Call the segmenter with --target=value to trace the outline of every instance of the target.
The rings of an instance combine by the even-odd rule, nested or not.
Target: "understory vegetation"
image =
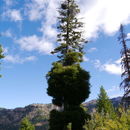
[[[110,116],[109,114],[99,113],[98,112],[92,113],[91,120],[87,121],[85,127],[84,125],[85,130],[130,130],[130,110],[125,111],[123,108],[124,107],[119,107],[114,114],[114,117]]]
[[[91,115],[91,120],[86,121],[86,125],[84,126],[85,130],[130,130],[130,110],[129,108],[125,108],[121,105],[116,108],[114,108],[106,93],[104,88],[102,86],[100,89],[100,93],[98,97],[97,104],[97,108],[96,106],[95,113],[94,111]]]

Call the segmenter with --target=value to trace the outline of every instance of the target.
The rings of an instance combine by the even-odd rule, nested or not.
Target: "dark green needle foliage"
[[[2,46],[0,44],[0,59],[4,58]],[[0,76],[1,78],[1,74]],[[1,64],[1,63],[0,62],[0,64]]]
[[[26,118],[26,117],[22,119],[19,130],[35,130],[35,129],[34,125],[32,125],[28,118]]]
[[[84,43],[86,43],[82,35],[82,31],[83,23],[78,20],[80,19],[77,19],[77,15],[80,11],[77,4],[76,4],[74,0],[64,0],[61,4],[61,6],[59,10],[58,25],[58,29],[59,33],[57,36],[57,40],[59,44],[59,46],[51,53],[57,53],[59,59],[58,61],[53,63],[52,66],[51,70],[48,72],[47,77],[48,85],[47,92],[49,96],[52,96],[52,100],[53,104],[59,107],[59,111],[53,110],[50,114],[50,130],[67,130],[68,128],[67,129],[68,124],[72,124],[71,125],[72,130],[83,130],[83,126],[87,117],[87,115],[85,111],[80,107],[81,103],[85,101],[89,96],[90,92],[90,86],[89,81],[90,77],[88,72],[81,68],[80,64],[83,60],[83,51]]]
[[[53,103],[56,105],[61,106],[63,104],[78,105],[82,103],[87,97],[88,99],[89,93],[89,75],[86,71],[81,68],[79,64],[74,64],[70,66],[64,66],[60,63],[54,63],[53,66],[54,66],[50,72],[48,74],[48,83],[49,85],[48,90],[48,94],[53,97]]]
[[[59,11],[60,16],[58,18],[59,22],[57,27],[60,33],[57,36],[57,41],[59,42],[59,46],[57,48],[56,47],[52,53],[59,53],[58,57],[59,57],[61,61],[64,61],[65,55],[69,53],[68,52],[72,53],[73,52],[77,52],[76,56],[77,55],[82,55],[83,51],[83,42],[85,42],[85,40],[82,36],[82,31],[83,23],[81,22],[77,19],[77,15],[80,11],[77,4],[76,4],[74,0],[64,0],[64,2],[62,3],[60,8]]]

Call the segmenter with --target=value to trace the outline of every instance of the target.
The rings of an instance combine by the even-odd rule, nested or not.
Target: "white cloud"
[[[120,60],[121,59],[117,60],[116,61],[112,63],[108,62],[110,63],[100,64],[102,63],[98,60],[96,60],[94,64],[96,68],[97,68],[101,71],[105,71],[111,74],[120,75],[121,75],[122,71],[120,63]]]
[[[123,90],[122,92],[119,86],[113,86],[109,89],[105,91],[108,93],[108,94],[110,98],[119,97],[119,96],[123,96]]]
[[[45,12],[45,8],[48,0],[31,0],[29,3],[28,0],[26,4],[25,11],[26,15],[30,18],[28,19],[32,21],[37,20],[41,20],[39,19],[43,18],[43,16]]]
[[[123,93],[120,92],[117,94],[110,95],[110,98],[123,97]]]
[[[36,60],[36,57],[35,56],[31,56],[25,57],[23,58],[18,55],[7,55],[6,57],[5,55],[4,61],[14,63],[15,64],[16,63],[20,63],[21,64],[25,62],[32,61]]]
[[[3,51],[3,54],[7,54],[8,52],[8,48],[4,47],[2,47]]]
[[[100,70],[102,70],[102,65],[100,61],[100,59],[99,61],[98,59],[94,61],[94,66]]]
[[[92,1],[86,0],[82,0],[78,2],[81,10],[81,15],[80,13],[79,17],[83,18],[83,22],[85,23],[85,37],[89,38],[96,37],[98,36],[98,32],[103,31],[107,34],[111,35],[112,34],[118,30],[121,23],[126,23],[124,24],[130,23],[130,7],[129,9],[130,1],[128,0],[90,0]],[[43,19],[41,27],[39,30],[43,33],[44,36],[46,36],[46,41],[50,43],[51,42],[56,40],[56,37],[57,31],[55,27],[55,26],[57,22],[57,18],[58,14],[57,9],[58,11],[59,3],[62,1],[56,0],[31,0],[31,2],[26,4],[26,11],[28,16],[31,21]],[[117,68],[117,66],[112,65],[111,67]],[[109,69],[108,65],[106,65],[106,69]],[[121,10],[122,7],[126,7],[124,8]]]
[[[127,34],[127,39],[130,39],[130,33]]]
[[[128,24],[130,23],[130,10],[129,6],[130,4],[130,0],[90,0],[92,1],[86,0],[78,0],[78,1],[81,11],[80,17],[84,19],[85,27],[85,31],[86,37],[90,38],[91,37],[97,37],[99,31],[103,31],[108,34],[112,34],[118,30],[121,23]],[[43,19],[44,23],[42,23],[41,31],[42,29],[42,32],[45,28],[47,24],[48,26],[46,27],[50,29],[48,30],[54,30],[51,32],[56,32],[53,27],[52,29],[52,22],[54,26],[55,23],[56,25],[56,17],[58,13],[57,12],[61,0],[27,0],[25,7],[25,13],[31,21]],[[14,21],[21,20],[22,18],[19,10],[12,10],[7,13],[11,15],[10,16]],[[8,5],[12,3],[12,0],[5,0],[6,4]],[[50,27],[48,27],[49,25],[49,23],[51,23]]]
[[[58,0],[31,0],[31,3],[26,3],[26,8],[25,10],[30,21],[41,20],[41,26],[38,31],[40,31],[42,33],[42,37],[38,37],[37,35],[34,35],[22,37],[21,38],[17,40],[17,42],[21,47],[23,49],[29,51],[39,51],[40,53],[49,54],[54,48],[54,44],[56,41],[57,32],[55,26],[57,22],[57,17],[58,11],[57,13],[58,4]]]
[[[52,22],[50,23],[55,23],[56,17],[58,13],[57,11],[59,4],[60,1],[58,0],[30,0],[30,2],[28,1],[26,2],[25,9],[25,15],[27,15],[29,19],[29,20],[33,21],[37,20],[50,21]]]
[[[90,48],[87,52],[91,53],[92,52],[97,51],[97,48],[93,47],[94,48]]]
[[[18,21],[21,21],[22,20],[22,16],[20,10],[12,9],[13,10],[9,9],[6,11],[5,12],[3,15],[5,17],[7,17],[11,19],[11,21],[16,21],[14,22]]]
[[[121,64],[121,62],[122,58],[119,59],[114,62],[117,64]]]
[[[21,47],[23,49],[29,51],[39,51],[41,53],[45,53],[46,54],[50,53],[53,49],[53,44],[49,42],[47,41],[49,40],[45,40],[44,36],[43,38],[41,37],[35,36],[37,35],[33,35],[28,37],[23,37],[20,39],[16,41]]]
[[[58,0],[49,0],[44,14],[45,18],[44,16],[44,21],[42,23],[40,30],[42,33],[45,39],[43,40],[46,41],[48,42],[46,43],[50,43],[52,44],[53,42],[53,45],[56,41],[57,31],[55,26],[57,22],[57,18],[58,14],[57,10],[58,6]],[[51,46],[49,47],[52,49],[53,49]]]
[[[5,2],[7,6],[11,6],[13,3],[13,1],[11,0],[4,0],[4,2]]]
[[[85,23],[85,31],[86,37],[90,38],[93,37],[97,37],[99,31],[103,31],[108,34],[112,34],[118,30],[121,23],[127,24],[130,23],[130,7],[129,9],[130,1],[128,0],[90,0],[92,1],[86,0],[78,0],[78,1],[81,11],[80,17],[83,18],[83,22]],[[26,11],[28,16],[30,20],[39,20],[43,18],[47,20],[44,21],[50,21],[54,23],[55,25],[55,20],[52,20],[57,16],[57,12],[59,4],[62,1],[60,0],[31,0],[31,2],[26,4]],[[47,25],[49,24],[44,24]]]
[[[13,5],[12,4],[12,0],[4,0],[7,6]]]
[[[31,0],[31,2],[26,4],[26,6],[25,10],[27,15],[29,19],[29,20],[33,21],[38,20],[42,20],[41,23],[41,27],[39,29],[40,33],[41,31],[45,39],[42,39],[48,43],[56,42],[57,31],[55,26],[57,22],[58,11],[57,13],[57,11],[59,3],[59,0]]]
[[[11,38],[12,36],[12,32],[9,30],[4,31],[6,32],[1,32],[1,36],[7,37]]]
[[[123,96],[123,90],[122,92],[119,86],[111,86],[113,87],[105,91],[108,93],[108,94],[110,98],[121,97]]]
[[[113,87],[105,91],[108,93],[115,92],[120,90],[120,88],[116,86],[111,86]]]
[[[24,60],[25,61],[32,61],[36,60],[36,57],[34,56],[27,56],[29,57],[25,57]]]
[[[81,10],[79,17],[83,18],[83,22],[85,23],[84,32],[85,30],[85,35],[88,39],[93,38],[98,36],[98,32],[103,31],[107,34],[111,35],[112,34],[118,30],[121,23],[128,24],[130,23],[130,10],[129,6],[130,4],[130,0],[82,0],[78,0],[79,5]],[[36,40],[44,42],[44,45],[38,44],[43,48],[39,49],[41,48],[37,46],[36,49],[35,49],[32,44],[28,42],[29,46],[30,48],[34,49],[27,49],[24,45],[23,40],[27,42],[26,38],[27,39],[31,40],[30,39],[34,37],[33,35],[28,37],[24,37],[18,40],[22,41],[20,43],[21,47],[27,50],[33,50],[37,50],[41,52],[45,52],[45,50],[43,46],[50,46],[51,49],[52,47],[52,42],[55,43],[56,41],[57,30],[55,26],[57,25],[57,20],[59,4],[60,4],[61,0],[27,0],[25,5],[24,8],[25,9],[21,8],[19,10],[15,9],[9,9],[5,14],[13,21],[17,21],[22,20],[22,16],[20,11],[24,10],[24,15],[26,15],[30,21],[34,21],[38,20],[41,22],[41,26],[39,29],[40,32],[42,32],[42,38],[37,38],[41,40]],[[33,47],[30,47],[31,44],[32,46]],[[49,43],[49,45],[46,44]]]
[[[90,0],[92,1],[86,0],[82,0],[81,2],[80,0],[81,14],[81,15],[84,19],[85,26],[86,30],[86,36],[89,37],[97,37],[98,33],[98,31],[103,31],[108,34],[112,34],[118,30],[121,23],[127,24],[130,23],[130,10],[129,6],[130,4],[130,0]]]
[[[83,61],[88,62],[86,61],[90,61],[88,60],[90,59],[85,56],[83,56]]]
[[[109,74],[113,74],[120,75],[122,71],[121,70],[121,66],[117,64],[111,64],[107,63],[109,64],[104,64],[104,66],[103,66],[105,71],[111,73]]]

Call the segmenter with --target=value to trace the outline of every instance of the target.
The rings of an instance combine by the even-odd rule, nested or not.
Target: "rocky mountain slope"
[[[96,100],[92,100],[83,104],[85,105],[83,106],[87,107],[88,111],[90,112],[94,111],[94,110],[96,107]],[[122,97],[121,99],[121,97],[118,97],[110,99],[114,107],[118,107],[121,102]]]
[[[19,124],[21,120],[23,117],[27,117],[38,127],[42,125],[42,124],[46,124],[47,120],[48,120],[49,112],[53,109],[53,105],[49,104],[31,104],[33,105],[29,105],[23,108],[9,109],[0,109],[0,130],[18,130]]]
[[[48,124],[49,112],[56,107],[51,104],[31,104],[33,105],[29,105],[23,108],[9,109],[2,109],[1,107],[0,112],[0,130],[18,130],[19,126],[19,124],[22,118],[26,116],[27,117],[33,122],[34,125],[35,123],[36,129],[37,130],[47,130],[48,128]],[[89,112],[95,111],[94,110],[96,106],[96,100],[93,100],[85,103],[84,102],[84,106],[87,107]],[[116,107],[120,104],[121,98],[122,97],[119,97],[111,99],[112,102],[115,107]]]

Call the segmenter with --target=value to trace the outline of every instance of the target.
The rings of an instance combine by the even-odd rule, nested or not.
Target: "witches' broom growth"
[[[83,37],[82,36],[82,31],[83,23],[78,20],[77,15],[80,11],[77,4],[76,4],[74,0],[64,0],[60,7],[59,11],[58,24],[57,28],[60,33],[57,36],[57,40],[59,44],[59,46],[51,53],[57,53],[58,55],[59,60],[58,61],[53,63],[52,65],[53,65],[51,69],[48,73],[47,76],[48,86],[47,91],[48,95],[52,97],[52,100],[53,104],[59,107],[59,110],[52,110],[50,114],[50,129],[48,130],[66,130],[69,123],[71,126],[72,130],[83,130],[83,126],[87,117],[87,116],[84,110],[80,105],[83,102],[89,97],[90,89],[89,79],[90,77],[88,72],[81,68],[80,64],[83,60],[83,49],[85,41]]]

